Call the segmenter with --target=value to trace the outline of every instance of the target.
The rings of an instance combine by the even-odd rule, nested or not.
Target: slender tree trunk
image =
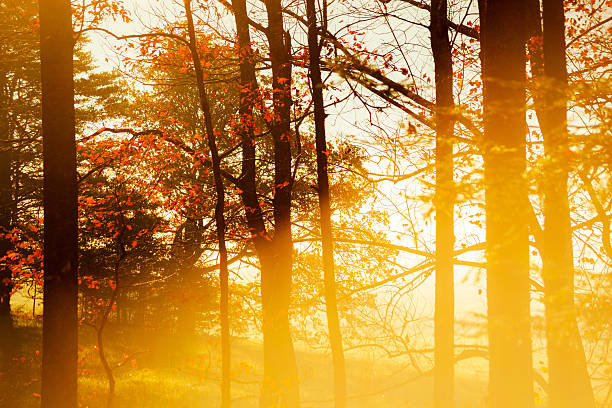
[[[220,258],[220,310],[221,332],[222,364],[221,402],[222,408],[228,408],[231,404],[231,350],[229,320],[229,289],[228,282],[229,278],[225,232],[226,228],[224,212],[225,202],[225,193],[220,164],[220,159],[217,147],[213,126],[210,106],[204,80],[204,74],[199,55],[197,45],[190,0],[183,0],[187,18],[190,48],[194,66],[201,108],[204,116],[208,145],[211,155],[217,200],[215,210],[215,217]]]
[[[249,21],[246,6],[246,0],[234,0],[232,4],[237,30],[237,51],[240,62],[240,99],[238,132],[241,141],[242,155],[240,185],[242,191],[241,196],[245,210],[245,215],[252,239],[258,254],[264,249],[269,241],[256,189],[256,140],[254,134],[254,106],[257,102],[258,84],[256,76],[255,65],[249,30]]]
[[[542,101],[544,105],[539,117],[544,139],[545,152],[547,157],[545,174],[543,180],[545,221],[543,251],[543,275],[545,290],[547,348],[549,365],[549,404],[551,408],[595,407],[594,399],[582,343],[577,323],[574,302],[574,275],[571,226],[567,187],[569,166],[567,153],[569,149],[566,114],[567,108],[567,77],[565,51],[564,9],[562,0],[543,0],[543,53],[544,61],[543,96]]]
[[[76,157],[74,110],[73,51],[71,8],[69,0],[41,0],[39,4],[40,10],[43,146],[44,176],[43,200],[44,210],[44,304],[43,327],[42,388],[41,408],[73,408],[77,406],[78,298],[78,220]]]
[[[116,382],[112,368],[106,356],[103,339],[104,331],[114,306],[116,303],[119,291],[119,273],[122,262],[127,255],[122,241],[126,223],[122,222],[122,231],[117,240],[117,244],[118,252],[114,267],[114,274],[115,286],[113,289],[110,300],[104,309],[100,318],[99,325],[95,327],[97,336],[97,345],[99,358],[107,377],[108,384],[107,403],[107,408],[113,408],[115,399],[115,388]],[[123,222],[123,214],[120,215]],[[118,199],[116,204],[119,204]]]
[[[0,73],[0,258],[4,258],[13,245],[10,240],[5,238],[4,234],[11,229],[13,216],[11,164],[12,148],[9,127],[9,93],[6,86],[6,77],[4,73]],[[12,287],[12,273],[7,262],[0,261],[0,334],[0,378],[8,378],[8,371],[15,352],[15,342],[11,333],[13,325],[10,302]],[[9,405],[15,398],[9,390],[9,381],[0,381],[0,406],[3,402]]]
[[[526,182],[524,174],[526,168],[525,147],[526,124],[525,119],[525,47],[527,30],[524,25],[527,14],[526,1],[480,0],[481,36],[484,94],[484,125],[485,135],[484,146],[486,211],[487,227],[487,284],[489,347],[490,352],[489,367],[489,406],[493,408],[533,407],[533,392],[530,324],[529,263],[528,226],[529,205]]]
[[[314,107],[315,136],[316,148],[318,190],[322,247],[322,258],[324,278],[324,288],[329,336],[333,360],[335,408],[346,408],[346,382],[345,363],[336,295],[336,284],[334,272],[334,260],[333,241],[331,221],[331,201],[329,185],[325,119],[326,115],[324,106],[323,91],[324,85],[322,79],[320,65],[320,53],[321,49],[319,41],[315,0],[306,0],[307,11],[309,60],[310,76],[312,87],[312,95]]]
[[[248,226],[258,253],[265,244],[267,235],[262,212],[256,190],[256,142],[254,134],[254,108],[257,98],[258,85],[256,75],[254,58],[249,29],[249,21],[246,6],[246,0],[234,0],[232,4],[237,30],[237,51],[240,61],[240,89],[239,124],[238,131],[241,141],[242,155],[240,183],[242,192],[241,196],[244,206]]]
[[[0,73],[0,258],[3,258],[12,247],[11,241],[3,236],[12,228],[12,213],[13,205],[12,200],[13,194],[11,172],[11,158],[12,154],[11,137],[9,129],[9,97],[6,87],[6,77],[4,73]],[[12,328],[12,322],[10,302],[12,287],[12,274],[7,262],[0,261],[0,331]]]
[[[434,406],[438,408],[449,408],[454,406],[454,283],[453,262],[454,228],[453,138],[454,122],[452,116],[454,106],[452,85],[453,81],[452,59],[448,31],[447,0],[433,0],[431,6],[431,45],[434,57],[436,94],[436,195],[435,199],[436,217],[436,255],[434,328],[435,332]]]

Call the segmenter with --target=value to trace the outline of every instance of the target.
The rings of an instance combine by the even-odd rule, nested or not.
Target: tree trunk
[[[285,272],[291,268],[291,257],[280,251],[278,246],[273,244],[269,248],[266,254],[260,257],[262,280],[262,298],[264,349],[264,374],[260,404],[261,408],[298,407],[299,403],[297,375],[297,367],[291,338],[288,312],[291,277]]]
[[[271,127],[274,149],[274,197],[273,201],[274,235],[271,244],[261,257],[261,283],[263,318],[264,348],[264,377],[260,407],[265,408],[280,406],[293,408],[299,406],[297,367],[290,331],[289,318],[289,305],[292,277],[293,247],[291,229],[292,160],[290,143],[291,129],[291,48],[289,34],[283,28],[282,6],[280,0],[265,0],[268,20],[268,38],[272,71],[272,78],[274,117]]]
[[[77,404],[77,379],[78,325],[77,305],[78,295],[78,232],[77,223],[78,218],[75,128],[74,111],[73,54],[71,7],[69,0],[41,0],[39,4],[40,10],[43,146],[44,178],[43,198],[44,212],[44,304],[43,327],[42,387],[41,408],[75,408]]]
[[[267,231],[256,191],[255,144],[253,116],[258,87],[255,71],[254,57],[250,42],[249,23],[245,0],[233,0],[232,5],[235,16],[238,38],[237,47],[240,60],[241,93],[240,98],[240,124],[238,129],[242,146],[242,173],[240,177],[241,193],[247,222],[260,263],[264,346],[264,376],[260,401],[261,408],[278,407],[299,407],[297,368],[290,332],[288,311],[292,276],[291,191],[290,109],[291,105],[290,82],[291,75],[290,48],[288,37],[284,31],[280,1],[276,0],[265,1],[268,14],[268,38],[270,45],[270,55],[273,73],[274,117],[271,128],[274,145],[274,212],[275,234],[272,238]]]
[[[246,0],[234,0],[232,4],[237,28],[237,51],[240,62],[240,98],[238,131],[241,142],[242,154],[240,184],[242,201],[245,209],[245,215],[252,239],[259,254],[266,245],[268,238],[261,208],[256,189],[256,154],[254,130],[254,106],[257,100],[258,85],[255,70],[255,65],[249,30],[249,21],[246,6]]]
[[[526,0],[515,2],[499,0],[480,0],[481,36],[484,94],[484,124],[485,138],[483,147],[485,168],[485,182],[487,233],[487,285],[489,348],[490,352],[489,367],[489,406],[493,408],[533,407],[533,392],[530,326],[529,261],[528,226],[529,203],[524,173],[526,168],[525,147],[526,124],[525,119],[525,47],[527,30],[524,24],[527,15]]]
[[[229,288],[228,284],[229,276],[225,232],[226,228],[224,211],[225,203],[225,193],[223,179],[221,172],[220,161],[213,126],[210,106],[204,80],[204,74],[198,51],[191,7],[191,0],[184,0],[184,3],[188,25],[189,40],[196,78],[201,108],[204,116],[208,145],[211,155],[216,194],[215,218],[220,259],[220,312],[221,334],[222,362],[221,407],[228,408],[231,404],[231,361],[229,317]]]
[[[574,276],[571,226],[567,187],[569,166],[567,154],[569,150],[566,113],[567,107],[567,79],[565,49],[564,11],[562,0],[543,0],[543,51],[544,55],[543,108],[539,116],[547,159],[543,182],[544,200],[544,210],[543,275],[545,290],[547,348],[549,365],[549,404],[550,408],[595,407],[594,398],[581,339],[577,324],[574,303]]]
[[[12,198],[11,158],[12,154],[11,137],[9,130],[9,106],[8,95],[4,95],[6,91],[6,77],[4,73],[0,73],[0,258],[3,258],[12,247],[11,241],[3,236],[12,228],[12,211],[13,207]],[[7,262],[0,261],[0,331],[12,328],[12,322],[10,302],[12,287],[12,274]]]
[[[329,336],[333,360],[335,408],[346,408],[346,382],[345,363],[339,319],[336,295],[336,284],[334,272],[334,260],[333,241],[331,221],[331,203],[328,174],[327,148],[325,122],[325,111],[323,95],[323,85],[320,66],[320,51],[315,0],[307,0],[308,41],[310,74],[314,112],[318,190],[322,247],[322,259],[324,278],[324,289]]]
[[[446,0],[433,0],[431,6],[431,44],[435,67],[436,103],[436,195],[435,199],[436,217],[436,256],[434,329],[435,333],[434,404],[435,408],[449,408],[454,406],[454,282],[453,263],[454,229],[453,138],[454,123],[452,116],[454,106],[453,95],[453,76],[451,50],[448,33],[447,4]]]
[[[12,149],[9,127],[9,93],[6,89],[6,77],[4,73],[0,73],[0,258],[6,257],[7,253],[13,246],[10,240],[5,238],[4,234],[12,228],[13,218],[11,163]],[[13,324],[10,304],[12,287],[12,273],[7,262],[0,261],[0,334],[0,378],[8,378],[9,368],[16,351],[12,332]],[[0,381],[0,404],[4,402],[10,405],[16,397],[11,395],[9,381]]]

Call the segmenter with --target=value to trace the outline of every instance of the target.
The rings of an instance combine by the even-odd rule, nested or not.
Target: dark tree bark
[[[204,81],[204,74],[198,51],[191,7],[191,0],[184,0],[184,4],[188,26],[189,41],[192,59],[193,59],[201,110],[203,112],[208,145],[211,155],[216,194],[215,217],[220,258],[220,310],[221,332],[222,364],[221,407],[226,408],[231,405],[231,352],[229,318],[229,278],[227,252],[225,235],[226,226],[224,213],[225,201],[225,193],[223,179],[221,172],[219,152],[217,147],[213,125],[210,105]]]
[[[12,211],[13,207],[12,198],[11,155],[12,157],[11,137],[9,129],[9,106],[8,95],[5,95],[6,89],[6,77],[4,73],[0,73],[0,258],[5,256],[12,246],[11,242],[3,236],[12,228]],[[0,261],[0,331],[12,328],[12,322],[10,302],[12,287],[12,273],[6,262]]]
[[[245,210],[245,215],[251,236],[257,251],[261,253],[266,245],[268,238],[261,208],[257,195],[256,186],[256,152],[254,130],[254,107],[257,100],[258,84],[256,76],[255,65],[249,29],[249,20],[246,7],[246,0],[234,0],[232,4],[237,28],[237,51],[240,62],[240,92],[239,123],[238,132],[240,137],[242,154],[240,183],[240,187],[242,191],[241,196]]]
[[[299,398],[297,368],[289,324],[289,308],[292,277],[293,249],[291,226],[292,174],[292,158],[290,141],[291,131],[291,107],[292,103],[291,90],[291,47],[289,35],[284,29],[283,24],[282,6],[280,0],[265,0],[268,21],[267,34],[271,60],[274,116],[271,127],[274,150],[274,176],[273,203],[274,233],[271,243],[260,255],[264,345],[264,377],[260,406],[264,408],[280,406],[293,408],[299,406]]]
[[[13,194],[11,168],[12,156],[11,135],[9,124],[9,101],[6,83],[6,75],[0,71],[0,258],[4,258],[13,246],[10,240],[5,238],[4,234],[12,228],[13,222]],[[0,334],[0,378],[7,378],[9,367],[16,350],[12,332],[13,324],[11,310],[12,273],[7,262],[0,261]],[[8,385],[8,381],[0,381],[0,404],[4,402],[10,405],[12,397]]]
[[[434,330],[435,330],[434,406],[438,408],[449,408],[454,406],[454,280],[453,263],[454,229],[453,139],[454,121],[452,117],[454,105],[453,94],[453,76],[451,50],[448,32],[447,0],[433,0],[431,4],[431,44],[435,67],[436,103],[436,195],[435,199],[436,219],[436,254]]]
[[[574,276],[571,223],[567,189],[569,165],[567,153],[569,149],[566,114],[567,108],[567,78],[565,48],[564,10],[562,0],[543,0],[543,45],[544,75],[542,83],[542,108],[538,115],[544,139],[545,152],[547,157],[543,182],[545,222],[543,236],[543,276],[545,291],[547,349],[549,365],[549,404],[550,408],[594,407],[595,404],[583,347],[577,323],[574,302]]]
[[[481,38],[484,93],[484,152],[487,237],[487,287],[489,346],[490,351],[489,370],[489,406],[494,408],[507,407],[533,407],[533,392],[530,326],[529,246],[528,241],[529,205],[526,182],[524,174],[526,168],[525,147],[526,124],[525,111],[525,46],[528,33],[525,23],[527,16],[527,0],[512,2],[500,0],[480,0]]]
[[[78,318],[77,313],[78,283],[78,255],[76,146],[75,140],[73,63],[73,46],[71,8],[69,0],[40,0],[40,15],[41,63],[44,182],[43,194],[44,216],[44,296],[42,382],[41,404],[42,408],[75,408],[77,404],[77,386]]]
[[[324,85],[322,79],[320,65],[320,47],[317,23],[317,13],[314,0],[306,0],[308,32],[309,66],[314,112],[318,191],[322,248],[322,259],[324,278],[324,289],[329,336],[333,360],[335,408],[346,408],[346,382],[345,363],[336,296],[336,284],[334,272],[334,261],[333,240],[331,220],[331,201],[329,185],[325,119],[326,115],[324,106],[323,91]]]
[[[241,93],[239,130],[242,146],[242,173],[239,179],[248,227],[260,262],[264,347],[264,375],[260,404],[261,408],[276,407],[299,407],[299,399],[297,370],[289,323],[289,301],[292,278],[293,247],[291,235],[291,188],[290,110],[291,105],[290,82],[291,78],[290,45],[288,34],[284,31],[281,5],[279,0],[265,1],[268,17],[267,35],[270,47],[270,56],[273,74],[273,95],[274,115],[271,126],[274,150],[274,237],[269,236],[256,192],[256,178],[255,161],[256,157],[253,116],[258,88],[249,31],[250,22],[244,0],[233,0],[232,5],[235,16],[238,38],[237,48],[240,59]]]

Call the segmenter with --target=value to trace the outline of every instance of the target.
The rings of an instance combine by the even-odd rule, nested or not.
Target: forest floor
[[[163,408],[219,407],[220,364],[218,339],[204,337],[188,340],[177,340],[177,336],[150,330],[121,329],[111,325],[105,334],[105,346],[107,357],[113,368],[116,385],[116,396],[114,408]],[[421,373],[415,369],[407,356],[390,359],[379,355],[352,352],[347,356],[348,406],[358,408],[418,408],[431,406],[432,380],[425,367]],[[41,328],[21,324],[8,337],[4,332],[2,338],[11,342],[14,355],[5,361],[4,375],[0,375],[0,408],[26,408],[39,406]],[[303,408],[322,408],[333,407],[333,380],[330,354],[324,351],[318,351],[297,345],[296,349],[300,378],[300,390]],[[235,339],[232,348],[232,371],[234,380],[232,386],[233,408],[258,407],[259,380],[262,370],[262,358],[261,345],[244,339]],[[100,362],[96,346],[94,329],[83,326],[80,333],[79,392],[80,406],[84,408],[105,408],[108,383]],[[486,385],[485,377],[468,378],[459,371],[457,381],[457,408],[483,408]]]

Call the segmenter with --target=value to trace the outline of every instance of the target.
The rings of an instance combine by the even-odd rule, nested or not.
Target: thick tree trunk
[[[293,346],[291,338],[288,312],[291,277],[287,272],[291,267],[291,249],[280,250],[278,245],[271,244],[265,254],[260,255],[262,282],[263,335],[264,339],[264,376],[260,403],[260,407],[267,408],[287,407],[291,408],[299,406],[297,371]]]
[[[44,176],[43,200],[44,210],[44,304],[43,327],[42,388],[41,408],[75,408],[77,404],[77,378],[78,324],[77,306],[78,294],[78,255],[76,146],[75,141],[73,63],[73,46],[71,8],[69,0],[41,0],[39,4],[40,10],[43,146]]]
[[[543,0],[543,37],[544,67],[542,111],[539,117],[544,139],[545,152],[547,157],[545,174],[543,179],[545,224],[543,238],[543,275],[545,290],[547,348],[549,365],[549,407],[554,408],[595,407],[594,399],[581,339],[577,324],[574,302],[574,276],[571,226],[567,187],[569,166],[567,153],[569,149],[566,114],[567,108],[567,79],[565,49],[564,12],[562,0]]]
[[[264,345],[264,376],[260,404],[261,408],[278,407],[298,407],[299,403],[297,368],[290,330],[288,310],[292,276],[291,201],[291,183],[290,116],[291,97],[290,92],[291,65],[290,60],[290,45],[283,28],[280,0],[266,1],[268,16],[268,36],[273,73],[274,105],[274,117],[271,128],[275,154],[274,209],[275,234],[272,238],[267,232],[256,191],[256,175],[255,162],[256,158],[253,115],[258,86],[255,73],[254,57],[250,42],[249,23],[245,0],[233,0],[232,5],[234,11],[238,37],[237,47],[240,60],[241,92],[239,133],[241,138],[242,154],[241,194],[248,226],[260,262]]]
[[[453,79],[451,49],[448,32],[447,5],[446,0],[433,0],[431,6],[431,44],[435,67],[436,103],[436,195],[435,199],[436,217],[436,254],[434,330],[435,330],[434,406],[438,408],[449,408],[454,406],[454,283],[453,262],[454,228],[453,138],[454,122],[452,116],[454,106],[452,85]]]
[[[480,5],[484,100],[484,125],[485,135],[484,146],[487,235],[487,284],[489,347],[490,351],[489,368],[489,406],[493,408],[533,407],[533,393],[530,318],[528,222],[529,206],[526,181],[524,174],[526,166],[525,149],[526,126],[525,121],[525,46],[527,31],[524,25],[527,13],[526,1],[512,2],[500,0],[480,0]]]
[[[225,203],[225,193],[223,179],[221,172],[220,160],[213,127],[211,111],[204,80],[204,74],[198,51],[191,7],[191,0],[184,0],[184,4],[188,25],[189,40],[196,78],[201,108],[204,116],[208,145],[211,155],[216,194],[215,218],[220,259],[220,312],[221,334],[222,362],[221,407],[228,408],[231,404],[231,361],[229,315],[229,278],[225,231],[226,227],[224,211]]]
[[[320,51],[315,0],[307,0],[308,41],[310,74],[314,112],[318,189],[322,246],[322,259],[324,278],[324,288],[329,336],[333,360],[335,408],[346,408],[346,382],[345,363],[336,296],[336,284],[334,272],[334,260],[333,241],[331,221],[331,200],[329,187],[326,133],[325,124],[325,111],[323,95],[323,85],[320,66]]]
[[[265,408],[280,406],[293,408],[299,406],[299,400],[297,368],[291,336],[288,312],[292,278],[293,247],[291,229],[292,158],[290,141],[291,131],[291,47],[289,35],[283,28],[282,4],[280,0],[265,0],[268,20],[268,38],[272,71],[272,78],[274,117],[271,127],[274,149],[274,188],[273,211],[275,232],[268,250],[260,255],[264,345],[264,379],[260,407]]]

